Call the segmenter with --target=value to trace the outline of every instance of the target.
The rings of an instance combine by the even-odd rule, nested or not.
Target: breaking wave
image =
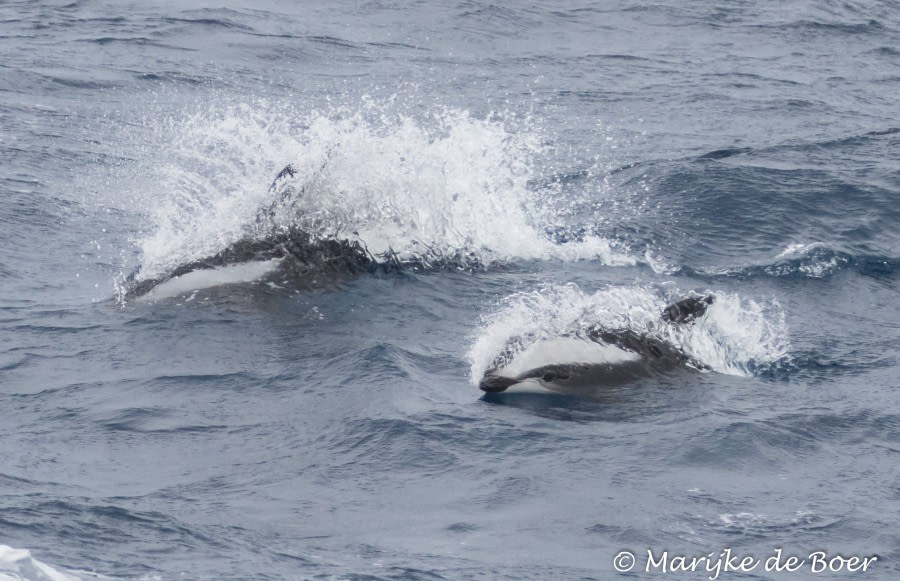
[[[744,266],[701,268],[690,272],[705,276],[749,277],[758,276],[771,276],[778,277],[795,276],[807,278],[827,278],[845,270],[851,269],[863,275],[875,277],[887,277],[895,275],[898,270],[897,260],[884,256],[860,256],[833,248],[823,243],[796,243],[789,245],[769,262]]]
[[[53,567],[32,557],[31,552],[24,549],[16,549],[0,544],[0,581],[81,581],[105,579],[110,581],[110,577],[101,576],[93,573],[66,571]]]

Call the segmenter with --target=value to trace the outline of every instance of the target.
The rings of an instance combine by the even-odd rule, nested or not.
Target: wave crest
[[[770,262],[745,266],[729,267],[710,267],[697,269],[695,273],[706,276],[716,276],[743,277],[766,276],[780,277],[793,276],[808,278],[828,278],[842,271],[850,269],[867,276],[877,277],[894,276],[897,271],[897,261],[885,256],[856,255],[830,247],[822,243],[798,244],[789,245]]]

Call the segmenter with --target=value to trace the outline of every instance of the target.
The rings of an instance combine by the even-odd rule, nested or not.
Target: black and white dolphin
[[[277,268],[281,278],[289,277],[295,279],[350,275],[369,270],[374,263],[374,259],[361,244],[355,241],[334,239],[318,239],[296,228],[292,228],[271,234],[260,239],[244,238],[211,256],[181,265],[163,276],[144,280],[136,280],[137,270],[126,280],[125,299],[135,298],[149,293],[161,285],[192,273],[247,263],[265,263],[278,260]]]
[[[649,377],[678,368],[689,368],[701,371],[709,371],[707,366],[657,336],[638,333],[630,329],[611,329],[595,324],[558,348],[557,360],[577,359],[581,354],[572,351],[584,350],[585,338],[596,345],[588,358],[594,361],[543,364],[510,374],[516,360],[529,350],[535,355],[534,351],[553,350],[552,343],[539,343],[528,337],[516,337],[508,341],[499,355],[492,361],[479,383],[479,388],[486,393],[501,393],[511,387],[533,380],[543,387],[558,391],[589,386],[622,384],[642,377]],[[714,295],[688,296],[666,307],[659,318],[664,324],[681,325],[688,324],[705,314],[708,306],[714,302]]]
[[[359,241],[346,239],[317,237],[294,226],[286,228],[277,228],[271,225],[276,212],[281,207],[290,207],[296,201],[296,197],[304,192],[302,186],[299,191],[285,182],[297,173],[293,166],[288,165],[278,173],[269,189],[273,193],[280,193],[280,198],[257,213],[256,228],[266,233],[261,236],[247,236],[230,245],[216,254],[180,265],[163,276],[139,280],[140,266],[125,281],[123,298],[127,300],[148,294],[159,286],[189,274],[243,264],[277,262],[278,274],[298,280],[317,280],[324,277],[350,275],[370,270],[377,261]]]

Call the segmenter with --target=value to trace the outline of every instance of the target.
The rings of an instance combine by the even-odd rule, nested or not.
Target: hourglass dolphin
[[[705,371],[708,367],[659,337],[635,332],[629,329],[609,329],[595,324],[559,349],[558,344],[537,342],[532,338],[515,337],[509,341],[490,365],[479,383],[480,390],[490,393],[498,393],[532,379],[542,386],[556,389],[584,385],[609,385],[623,383],[641,377],[646,377],[675,368],[682,367]],[[714,295],[688,296],[666,307],[659,318],[663,323],[677,325],[687,324],[704,315],[714,300]],[[518,357],[540,357],[542,349],[549,351],[556,347],[562,359],[579,357],[572,352],[581,345],[582,353],[585,338],[596,345],[585,362],[565,362],[542,364],[517,373],[507,374]]]
[[[304,193],[303,188],[296,190],[285,182],[297,173],[293,166],[288,165],[278,173],[269,189],[270,193],[281,191],[281,198],[257,213],[257,229],[268,233],[260,237],[247,236],[230,245],[216,254],[180,265],[162,276],[140,280],[140,266],[126,279],[124,287],[124,298],[129,299],[146,295],[161,285],[189,274],[249,263],[274,264],[285,274],[311,278],[320,275],[339,274],[353,274],[368,270],[376,261],[360,242],[343,239],[317,237],[296,227],[274,229],[271,219],[280,207],[295,202],[298,195]]]

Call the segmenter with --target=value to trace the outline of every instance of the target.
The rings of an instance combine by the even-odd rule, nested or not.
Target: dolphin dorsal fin
[[[678,324],[690,322],[704,315],[708,306],[714,302],[714,295],[709,294],[698,296],[690,296],[668,306],[664,309],[661,318],[665,321]]]

